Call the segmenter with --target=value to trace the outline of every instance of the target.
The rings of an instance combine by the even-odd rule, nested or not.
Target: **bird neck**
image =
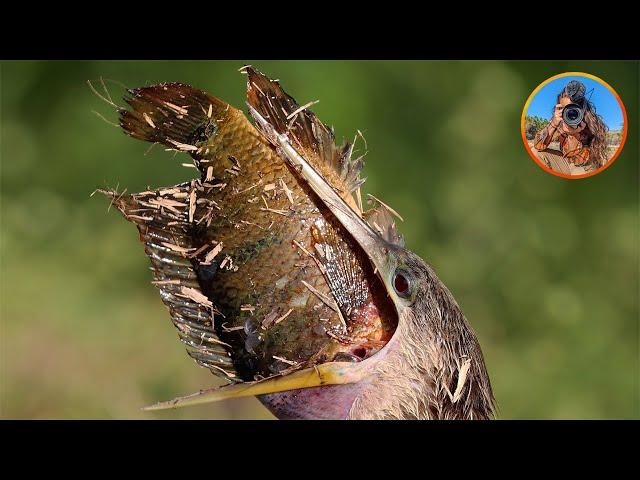
[[[407,362],[401,359],[405,356],[402,348],[404,332],[401,327],[386,347],[369,360],[359,365],[366,368],[371,373],[366,378],[356,383],[325,386],[287,391],[259,396],[259,400],[279,419],[355,419],[386,418],[415,418],[397,402],[398,398],[420,398],[419,394],[413,395],[410,390],[423,383],[421,378],[415,378],[406,371]]]
[[[366,377],[356,383],[325,386],[265,395],[259,398],[278,418],[301,419],[493,419],[495,407],[489,379],[482,354],[475,335],[450,293],[443,286],[437,296],[427,300],[433,307],[408,310],[401,314],[395,334],[385,347],[373,356],[357,365],[368,373]],[[421,312],[419,318],[413,314],[416,310]]]
[[[407,316],[401,316],[396,333],[390,342],[378,355],[382,354],[375,364],[371,375],[362,383],[362,387],[349,412],[350,419],[493,419],[495,407],[489,379],[482,354],[475,335],[457,305],[448,302],[439,305],[440,313],[437,309],[426,314],[427,310],[420,310],[423,314],[418,318],[411,313]]]
[[[433,414],[429,412],[429,408],[433,390],[432,371],[433,360],[425,348],[410,348],[410,344],[426,346],[426,342],[414,343],[406,321],[400,321],[394,337],[380,353],[368,379],[362,383],[362,388],[349,413],[349,419],[424,419],[433,418]]]

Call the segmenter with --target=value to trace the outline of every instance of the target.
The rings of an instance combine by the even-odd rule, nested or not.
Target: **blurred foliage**
[[[133,227],[108,207],[104,198],[89,196],[96,187],[121,185],[131,192],[188,180],[194,173],[159,147],[145,156],[148,145],[128,138],[90,112],[95,109],[113,121],[117,115],[90,92],[85,80],[102,77],[134,87],[165,81],[179,81],[203,88],[239,107],[244,107],[245,79],[236,69],[248,62],[275,78],[302,104],[320,98],[313,110],[341,136],[352,137],[359,128],[368,141],[365,191],[380,196],[406,218],[401,227],[409,247],[431,263],[454,294],[479,335],[502,418],[639,418],[638,308],[639,293],[638,156],[638,62],[335,61],[117,61],[38,61],[0,63],[1,107],[1,247],[0,416],[4,418],[273,418],[255,398],[155,414],[140,412],[140,406],[212,385],[215,378],[187,357],[149,276],[148,263]],[[519,129],[523,104],[531,91],[546,78],[565,71],[586,71],[607,80],[625,101],[630,127],[625,150],[608,170],[592,178],[568,181],[545,173],[526,155]],[[121,85],[109,82],[114,98],[123,96]]]
[[[623,131],[621,130],[616,130],[612,131],[608,131],[606,135],[607,140],[607,144],[611,146],[611,145],[615,146],[620,144],[622,137]]]
[[[549,119],[545,119],[537,116],[528,116],[528,114],[525,118],[525,128],[526,138],[529,140],[534,140],[536,133],[546,126],[549,122]]]

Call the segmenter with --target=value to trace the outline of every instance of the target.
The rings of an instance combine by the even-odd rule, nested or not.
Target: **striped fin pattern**
[[[111,199],[114,206],[130,221],[136,224],[147,255],[150,259],[154,285],[158,288],[162,301],[169,310],[173,323],[177,329],[181,341],[186,345],[188,354],[200,365],[209,369],[215,374],[231,381],[238,381],[228,349],[229,345],[219,339],[214,329],[214,317],[219,314],[214,305],[201,291],[192,261],[200,253],[191,244],[190,228],[195,209],[191,205],[190,199],[195,197],[190,193],[199,187],[199,181],[194,181],[181,184],[168,188],[129,195],[118,194],[115,190],[99,190]]]

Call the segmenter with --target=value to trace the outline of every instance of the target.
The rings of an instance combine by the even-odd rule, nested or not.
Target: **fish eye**
[[[401,297],[406,298],[410,295],[411,285],[409,278],[402,270],[396,270],[393,277],[393,286],[396,293]]]

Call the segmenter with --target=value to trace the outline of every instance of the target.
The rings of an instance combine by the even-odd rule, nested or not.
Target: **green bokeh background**
[[[113,120],[117,116],[88,89],[85,80],[103,77],[134,87],[165,81],[179,81],[200,87],[239,107],[244,107],[245,79],[236,69],[248,62],[281,82],[300,104],[320,98],[313,110],[341,136],[350,137],[360,128],[368,142],[365,191],[382,198],[405,216],[401,228],[408,246],[432,264],[458,300],[480,338],[502,418],[639,418],[639,346],[638,62],[352,61],[63,61],[5,62],[0,65],[1,105],[1,243],[0,418],[274,418],[253,398],[168,412],[144,413],[138,407],[220,382],[187,357],[149,276],[148,263],[134,228],[113,211],[108,213],[105,198],[88,197],[95,188],[107,185],[138,191],[150,186],[168,186],[191,178],[195,171],[181,167],[179,159],[159,148],[144,156],[147,144],[130,139],[92,114],[95,109]],[[525,153],[520,134],[520,117],[526,97],[542,80],[564,71],[584,71],[603,78],[617,90],[627,107],[629,131],[625,149],[609,170],[589,179],[565,180],[545,173]],[[120,98],[123,88],[110,83],[110,90]]]

